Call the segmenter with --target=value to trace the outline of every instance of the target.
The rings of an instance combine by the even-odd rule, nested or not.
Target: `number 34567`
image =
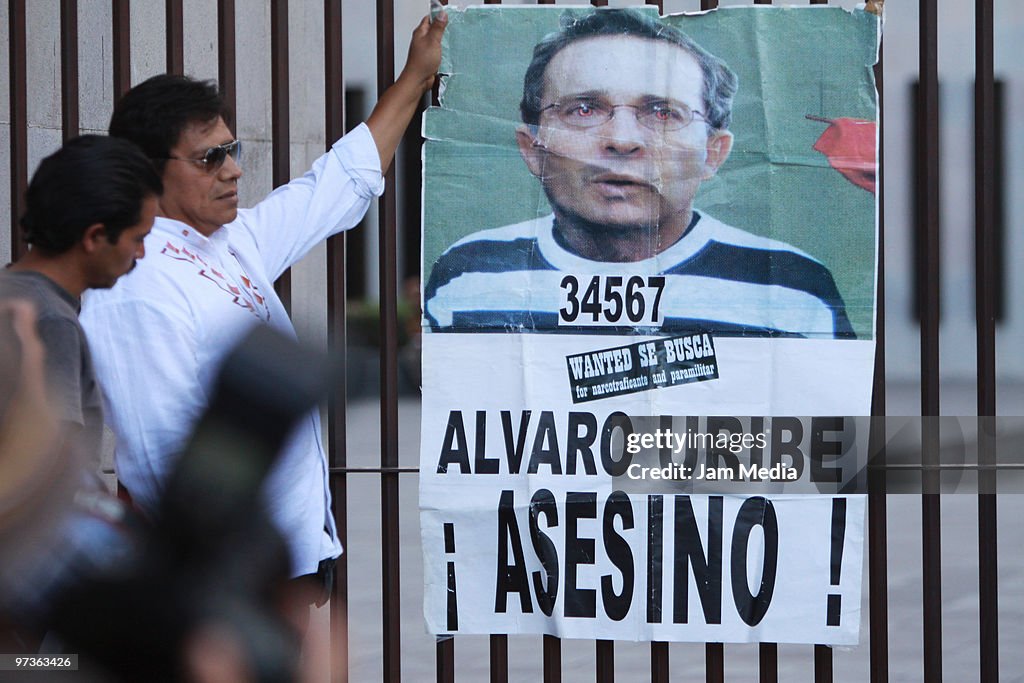
[[[661,325],[663,319],[660,306],[666,278],[662,276],[631,276],[593,275],[589,279],[567,274],[561,281],[561,307],[559,311],[559,324],[582,326]]]

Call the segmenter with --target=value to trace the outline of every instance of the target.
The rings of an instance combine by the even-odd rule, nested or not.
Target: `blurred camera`
[[[327,395],[331,374],[328,361],[267,327],[257,327],[226,358],[208,408],[179,459],[153,519],[145,520],[104,492],[80,488],[66,504],[59,524],[42,538],[36,535],[16,549],[17,561],[0,573],[1,607],[22,623],[57,635],[62,652],[78,654],[113,680],[178,680],[183,677],[182,650],[188,638],[202,628],[215,627],[241,645],[249,674],[257,681],[292,681],[296,676],[300,639],[277,610],[278,590],[288,578],[288,549],[268,517],[261,495],[262,486],[294,424]]]

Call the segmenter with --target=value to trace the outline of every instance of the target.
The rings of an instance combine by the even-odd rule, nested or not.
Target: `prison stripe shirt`
[[[599,262],[581,257],[561,246],[554,232],[553,215],[472,234],[455,243],[436,261],[424,293],[424,317],[433,332],[466,332],[535,331],[637,333],[709,331],[719,336],[855,338],[846,310],[831,273],[821,262],[783,242],[755,235],[695,212],[690,228],[679,241],[649,259],[628,263]],[[667,279],[660,306],[664,319],[658,328],[624,325],[598,328],[559,324],[559,310],[562,305],[561,281],[565,274],[575,274],[582,283],[595,275],[640,276],[663,275]]]

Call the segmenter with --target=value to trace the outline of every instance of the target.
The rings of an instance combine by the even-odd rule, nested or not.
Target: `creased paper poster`
[[[753,7],[662,17],[652,8],[479,7],[452,13],[445,37],[441,102],[424,119],[422,523],[427,628],[434,633],[547,633],[567,637],[679,641],[856,643],[859,635],[864,499],[856,487],[821,489],[854,476],[824,462],[843,451],[843,422],[781,422],[765,416],[867,416],[874,358],[877,106],[872,69],[877,57],[878,21],[874,15],[826,7]]]

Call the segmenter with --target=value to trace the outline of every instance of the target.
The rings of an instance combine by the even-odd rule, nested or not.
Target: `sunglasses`
[[[241,143],[238,139],[234,141],[208,148],[201,158],[169,157],[164,160],[177,160],[190,162],[198,166],[208,173],[213,173],[219,170],[223,165],[229,155],[238,163],[240,163],[241,151]]]

